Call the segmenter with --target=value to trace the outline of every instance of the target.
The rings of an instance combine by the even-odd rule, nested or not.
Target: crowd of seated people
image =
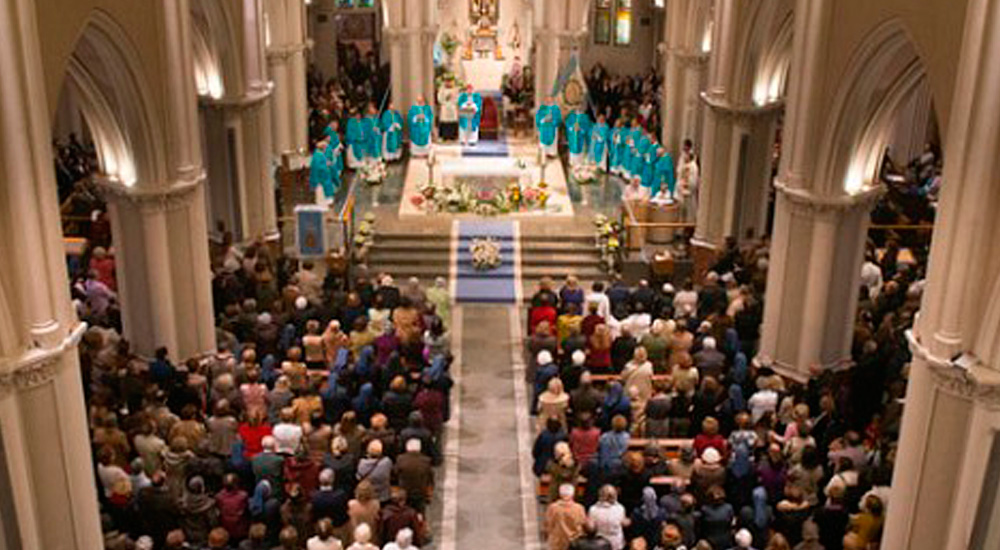
[[[652,67],[640,74],[632,75],[618,75],[610,72],[599,62],[589,70],[585,76],[595,121],[598,114],[604,114],[609,126],[614,127],[615,122],[627,112],[638,118],[643,128],[660,135],[661,124],[660,115],[660,103],[662,79]]]
[[[217,261],[216,285],[218,351],[174,364],[165,348],[150,358],[137,356],[115,330],[101,326],[90,327],[79,346],[107,549],[320,550],[412,550],[430,539],[425,512],[433,496],[434,467],[440,460],[440,434],[449,414],[451,356],[447,327],[449,296],[441,283],[425,290],[414,280],[400,288],[386,275],[357,281],[348,292],[324,282],[311,265],[272,257],[263,245],[241,252],[230,246]]]
[[[546,279],[532,299],[525,347],[538,431],[533,449],[534,473],[539,477],[539,495],[547,504],[544,528],[550,549],[727,549],[736,548],[857,550],[877,548],[885,515],[909,354],[903,332],[912,322],[922,286],[922,270],[906,265],[874,265],[887,282],[862,289],[850,369],[811,367],[812,379],[802,386],[751,360],[756,352],[767,263],[765,247],[738,248],[731,243],[701,286],[650,285],[646,280],[631,288],[617,279],[607,287],[599,281],[587,292],[572,276],[558,290]]]

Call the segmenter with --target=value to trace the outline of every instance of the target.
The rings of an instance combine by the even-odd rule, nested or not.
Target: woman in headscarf
[[[655,548],[660,541],[661,529],[662,524],[665,519],[665,514],[658,502],[655,488],[647,486],[642,491],[641,503],[633,511],[631,515],[631,525],[629,530],[631,538],[640,537],[646,540],[647,548]]]
[[[728,466],[727,487],[727,492],[730,501],[737,510],[750,500],[751,493],[756,482],[756,477],[750,457],[750,450],[745,445],[734,449],[732,453],[732,458]]]
[[[359,423],[367,427],[370,423],[371,416],[377,412],[377,407],[378,403],[374,395],[374,388],[371,382],[366,382],[360,387],[358,395],[352,402],[353,409],[357,415]]]
[[[630,401],[624,392],[624,388],[620,382],[614,381],[609,386],[601,411],[599,426],[605,431],[611,428],[612,420],[616,415],[621,415],[627,422],[631,415],[631,405]]]
[[[360,351],[354,366],[353,373],[356,379],[362,383],[375,382],[376,368],[374,363],[375,357],[375,349],[371,346],[365,346]]]
[[[545,428],[546,422],[549,418],[553,418],[559,421],[561,427],[565,430],[568,428],[566,413],[569,405],[569,394],[564,391],[563,384],[561,380],[557,377],[553,377],[548,382],[546,391],[541,394],[538,399],[537,431],[541,432]]]
[[[187,489],[179,504],[181,513],[180,524],[185,533],[187,541],[197,545],[202,544],[207,540],[209,532],[218,520],[218,511],[215,500],[207,494],[204,479],[199,476],[194,476],[187,482]]]

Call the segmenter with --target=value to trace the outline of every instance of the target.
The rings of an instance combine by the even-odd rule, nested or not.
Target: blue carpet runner
[[[456,302],[499,303],[516,303],[515,246],[515,224],[508,221],[494,221],[460,220],[458,232],[455,296]],[[490,237],[499,242],[502,263],[498,268],[489,270],[478,270],[473,265],[469,248],[474,239]]]

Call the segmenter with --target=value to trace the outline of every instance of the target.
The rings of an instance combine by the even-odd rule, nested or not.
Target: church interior
[[[1000,0],[0,0],[0,256],[8,260],[0,281],[0,550],[543,550],[990,550],[1000,548],[1000,268],[992,236],[1000,231],[1000,81]]]

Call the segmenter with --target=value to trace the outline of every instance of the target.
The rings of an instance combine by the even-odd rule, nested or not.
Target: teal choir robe
[[[386,110],[383,114],[381,120],[381,130],[385,136],[385,154],[392,156],[401,149],[402,143],[403,117],[398,110]]]
[[[334,193],[340,187],[342,174],[344,167],[343,155],[342,154],[343,148],[338,135],[334,132],[328,130],[327,134],[330,141],[326,150],[326,155],[331,173],[332,184]]]
[[[641,129],[633,128],[628,131],[629,149],[626,164],[626,171],[630,177],[635,177],[640,175],[639,170],[639,162],[644,151],[640,150],[642,135]]]
[[[642,159],[641,170],[641,178],[643,186],[651,189],[651,196],[654,196],[656,191],[652,189],[654,185],[655,166],[657,158],[656,152],[658,145],[647,138],[646,139],[645,152]]]
[[[654,192],[659,192],[665,184],[669,196],[674,197],[676,185],[675,168],[671,155],[667,152],[656,161]]]
[[[591,131],[590,136],[590,147],[589,149],[590,161],[602,169],[606,169],[606,164],[608,156],[610,129],[606,123],[598,122]]]
[[[322,187],[324,194],[327,198],[332,198],[335,192],[333,184],[331,171],[326,153],[317,148],[313,153],[310,162],[310,173],[309,180],[310,190],[314,191],[318,187]]]
[[[558,135],[558,128],[562,121],[560,108],[556,105],[543,105],[537,109],[535,121],[540,140],[543,146],[548,147],[554,146]]]
[[[481,94],[474,92],[470,94],[468,92],[464,92],[459,95],[458,106],[460,114],[459,119],[460,129],[473,132],[478,131],[480,125],[483,102]],[[475,115],[471,117],[467,116],[461,114],[463,107],[471,100],[476,107]]]
[[[583,154],[585,150],[586,138],[586,134],[588,130],[589,120],[586,114],[579,111],[572,111],[567,116],[565,120],[567,143],[570,154],[577,155]]]
[[[430,141],[433,124],[433,113],[430,105],[413,105],[408,112],[409,135],[411,143],[420,147],[424,147],[428,145]]]
[[[612,132],[612,141],[610,153],[610,158],[611,170],[616,171],[620,171],[623,167],[625,159],[627,156],[627,137],[626,133],[629,129],[622,127],[615,127]]]
[[[354,117],[347,120],[346,134],[345,138],[351,155],[358,160],[364,160],[366,153],[366,147],[364,127],[360,118]]]
[[[361,122],[364,135],[366,158],[373,159],[381,159],[381,151],[382,147],[381,130],[376,115],[371,115],[363,118]]]

